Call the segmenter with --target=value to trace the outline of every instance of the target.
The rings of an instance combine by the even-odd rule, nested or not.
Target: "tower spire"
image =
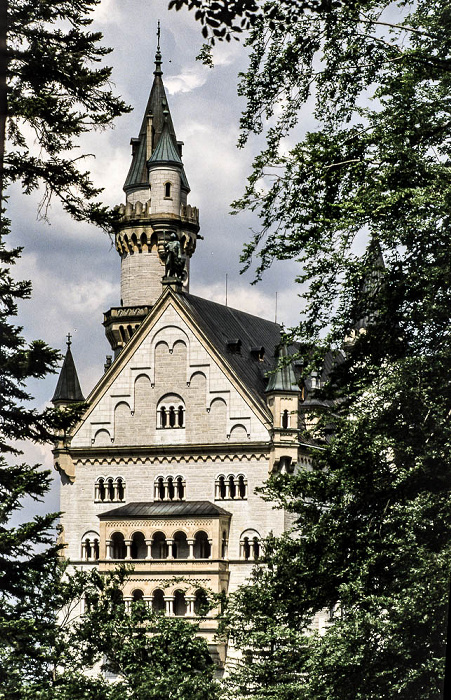
[[[161,65],[162,61],[162,57],[160,47],[160,38],[161,34],[160,25],[160,21],[158,21],[157,28],[157,47],[155,57],[155,68],[154,75],[162,75]]]
[[[81,390],[78,377],[70,347],[72,342],[70,332],[66,339],[67,347],[66,354],[52,401],[57,406],[63,406],[71,403],[82,402],[85,400]]]

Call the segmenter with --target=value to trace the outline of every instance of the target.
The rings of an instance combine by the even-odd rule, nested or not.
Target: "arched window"
[[[109,478],[107,482],[107,500],[112,502],[113,500],[114,502],[114,482],[112,478]]]
[[[194,547],[194,557],[197,559],[209,559],[211,552],[211,548],[207,533],[203,531],[198,531],[195,536]]]
[[[228,479],[229,489],[229,498],[234,499],[235,499],[236,496],[236,492],[235,479],[233,475],[230,475]]]
[[[225,477],[221,474],[218,479],[218,490],[219,498],[221,499],[225,499],[226,497],[226,488]]]
[[[166,198],[170,198],[171,196],[171,184],[170,182],[166,182],[164,185],[165,191],[165,196]]]
[[[167,407],[163,406],[160,409],[160,427],[162,428],[166,428],[167,426],[167,415],[166,408]]]
[[[168,555],[168,548],[165,534],[162,532],[156,532],[153,537],[152,545],[151,549],[152,559],[166,559]]]
[[[140,589],[135,589],[132,594],[133,600],[133,602],[136,602],[143,601],[144,595],[143,591]]]
[[[252,553],[254,560],[258,560],[260,553],[260,547],[259,538],[255,535],[252,541]]]
[[[175,559],[188,559],[189,549],[185,532],[179,531],[174,534],[173,541],[173,555]]]
[[[185,427],[185,408],[184,403],[181,397],[177,395],[166,395],[159,401],[157,408],[157,427],[161,429],[177,429]]]
[[[105,501],[106,495],[105,486],[105,482],[103,478],[99,478],[97,482],[98,487],[96,496],[96,500],[103,501],[101,502]]]
[[[99,558],[99,536],[95,531],[90,531],[83,535],[81,545],[81,556],[82,560],[87,561],[97,561]]]
[[[240,474],[238,477],[238,497],[241,499],[245,499],[247,495],[247,482],[244,476],[245,475]]]
[[[185,486],[184,481],[182,476],[177,476],[176,480],[177,488],[177,497],[180,501],[184,499],[185,490]]]
[[[112,535],[111,539],[112,557],[114,559],[125,559],[126,553],[126,547],[123,534],[119,532],[117,532]]]
[[[166,608],[164,597],[164,593],[162,589],[157,589],[153,592],[152,601],[152,609],[156,612],[164,613]]]
[[[174,592],[174,599],[173,603],[174,607],[174,616],[185,616],[187,611],[187,607],[185,598],[185,594],[182,590],[178,590]]]
[[[285,409],[282,413],[282,421],[281,419],[282,427],[283,429],[287,429],[289,426],[289,414],[287,409]]]
[[[204,589],[198,589],[195,593],[194,607],[194,611],[195,615],[200,616],[205,616],[208,612],[209,604],[207,595]]]
[[[117,498],[119,501],[123,501],[125,496],[125,487],[123,479],[119,476],[116,480]]]
[[[243,542],[243,557],[246,561],[250,559],[250,554],[251,550],[250,546],[249,539],[248,537],[244,537]]]
[[[180,475],[174,478],[174,477],[170,475],[166,477],[160,475],[156,478],[154,486],[155,500],[165,501],[184,500],[185,497],[186,485],[184,477]]]
[[[132,559],[145,559],[147,554],[147,548],[144,535],[140,532],[136,532],[138,533],[134,533],[132,537],[131,552]]]

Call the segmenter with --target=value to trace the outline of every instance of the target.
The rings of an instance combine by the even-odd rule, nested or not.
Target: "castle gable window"
[[[162,429],[179,429],[185,427],[185,406],[181,397],[177,395],[167,395],[161,399],[157,407],[157,428]]]

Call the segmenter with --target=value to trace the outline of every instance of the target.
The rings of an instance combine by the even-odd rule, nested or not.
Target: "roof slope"
[[[274,368],[276,360],[274,353],[280,341],[280,326],[275,323],[229,307],[189,294],[181,294],[178,298],[207,337],[220,354],[227,361],[238,378],[258,402],[266,408],[265,392],[267,383],[266,374]],[[264,348],[263,360],[258,359],[257,353],[251,351],[260,347]],[[233,344],[229,341],[240,341]]]
[[[133,502],[108,511],[104,513],[99,514],[99,519],[119,518],[166,517],[183,517],[188,516],[211,517],[218,517],[224,515],[229,516],[230,513],[218,506],[208,501],[172,501],[162,502],[158,501],[156,502]]]

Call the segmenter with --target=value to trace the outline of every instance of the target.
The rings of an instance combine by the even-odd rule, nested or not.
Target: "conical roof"
[[[166,121],[160,138],[148,162],[149,164],[166,163],[168,162],[182,165],[182,161],[177,146],[175,145],[169,129],[168,122]]]
[[[125,191],[139,187],[148,187],[147,158],[147,116],[152,115],[153,145],[154,152],[158,146],[163,133],[166,128],[174,149],[177,153],[180,160],[175,132],[162,79],[161,60],[161,53],[158,46],[155,58],[155,64],[154,79],[145,111],[138,138],[132,140],[135,145],[132,161],[124,186]]]
[[[284,362],[289,356],[287,345],[280,345],[276,353],[276,370],[269,375],[268,382],[266,389],[266,393],[275,391],[288,392],[295,392],[299,391],[298,385],[296,379],[292,364],[292,362]]]
[[[52,401],[55,404],[61,403],[82,402],[86,401],[82,393],[78,377],[70,347],[71,343],[69,338],[67,345],[67,350],[56,388]]]

